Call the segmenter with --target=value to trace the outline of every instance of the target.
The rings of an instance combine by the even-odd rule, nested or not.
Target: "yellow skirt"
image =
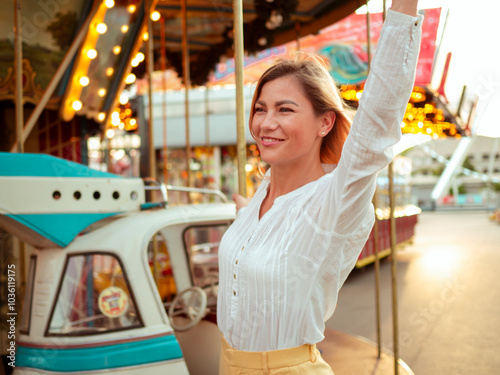
[[[325,375],[334,375],[331,367],[324,361],[315,345],[305,345],[288,349],[263,352],[252,352],[240,351],[233,348],[222,337],[222,342],[219,371],[219,375],[296,375],[304,374]]]

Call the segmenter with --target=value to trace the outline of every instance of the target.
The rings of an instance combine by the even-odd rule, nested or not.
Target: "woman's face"
[[[303,93],[301,86],[294,76],[285,76],[266,83],[264,85],[253,109],[254,113],[251,127],[263,160],[271,165],[297,165],[306,164],[319,158],[321,116],[316,116],[311,103]]]

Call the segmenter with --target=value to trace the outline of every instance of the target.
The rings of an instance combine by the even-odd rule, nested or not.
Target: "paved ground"
[[[398,253],[398,281],[400,348],[401,357],[417,375],[437,375],[466,374],[475,375],[500,374],[500,225],[489,220],[486,212],[469,212],[463,211],[441,212],[423,212],[419,219],[414,244]],[[337,310],[332,318],[327,322],[327,326],[339,331],[376,341],[374,287],[374,269],[370,266],[363,270],[354,270],[341,291]],[[385,260],[381,265],[382,345],[389,352],[393,350],[392,337],[390,262]]]

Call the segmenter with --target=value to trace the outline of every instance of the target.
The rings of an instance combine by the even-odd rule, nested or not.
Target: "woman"
[[[371,201],[376,185],[376,174],[392,160],[391,147],[400,139],[400,125],[412,90],[419,47],[421,18],[417,16],[417,0],[394,0],[382,31],[362,98],[351,128],[349,111],[342,101],[331,77],[317,58],[300,56],[294,61],[281,61],[264,73],[256,86],[250,118],[250,130],[257,143],[263,160],[269,164],[270,168],[254,196],[223,237],[219,250],[220,281],[218,304],[218,324],[223,336],[220,369],[220,374],[332,374],[332,370],[322,359],[314,345],[324,339],[325,321],[334,313],[339,289],[353,267],[373,225],[374,213]],[[237,209],[246,203],[242,197],[236,195]]]

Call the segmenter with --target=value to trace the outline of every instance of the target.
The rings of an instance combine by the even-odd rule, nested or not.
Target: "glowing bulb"
[[[90,81],[88,77],[87,76],[84,76],[80,77],[79,81],[80,85],[84,87],[88,86],[88,85]]]
[[[136,78],[136,76],[132,73],[131,73],[125,78],[125,82],[128,84],[131,84],[135,82]]]
[[[135,126],[137,123],[136,119],[135,118],[131,118],[133,119],[130,119],[129,123],[131,126]]]
[[[76,111],[78,111],[82,109],[82,102],[78,100],[74,100],[72,104],[72,108]]]
[[[105,2],[105,6],[108,8],[112,8],[115,4],[114,0],[106,0]]]
[[[99,121],[103,121],[105,118],[105,114],[106,113],[102,112],[98,114],[98,119]]]
[[[129,100],[127,96],[123,94],[119,97],[119,102],[121,105],[125,105],[128,101]]]
[[[135,59],[136,59],[140,62],[144,61],[145,57],[145,56],[142,52],[138,52],[135,57]]]
[[[107,25],[104,23],[100,23],[96,25],[96,30],[99,34],[103,34],[106,33],[107,29]]]
[[[103,88],[102,88],[98,90],[98,96],[103,97],[105,96],[106,92],[107,91]]]
[[[106,132],[106,136],[109,138],[112,138],[114,135],[114,131],[112,129],[108,129]]]
[[[114,126],[118,126],[120,123],[121,122],[119,117],[112,117],[111,122],[112,125]]]
[[[149,36],[148,32],[144,32],[142,36],[144,41],[147,41],[149,38]]]
[[[152,21],[157,21],[159,20],[161,16],[159,12],[157,11],[155,11],[151,13],[151,17],[150,15]]]
[[[128,25],[123,25],[121,28],[121,32],[124,33],[126,33],[128,30],[129,29]]]
[[[120,130],[123,130],[125,126],[126,125],[122,122],[120,122],[118,126]]]
[[[131,62],[132,67],[136,67],[141,63],[136,59],[134,58]]]
[[[89,49],[87,52],[87,57],[90,59],[95,59],[97,56],[97,51],[94,49]]]
[[[117,55],[121,52],[121,47],[117,45],[118,46],[114,46],[113,48],[113,52],[116,56]]]
[[[129,13],[134,13],[136,9],[136,6],[132,4],[133,5],[129,5],[127,9]]]
[[[114,71],[115,70],[111,67],[110,67],[106,69],[106,75],[109,76],[113,75]]]

